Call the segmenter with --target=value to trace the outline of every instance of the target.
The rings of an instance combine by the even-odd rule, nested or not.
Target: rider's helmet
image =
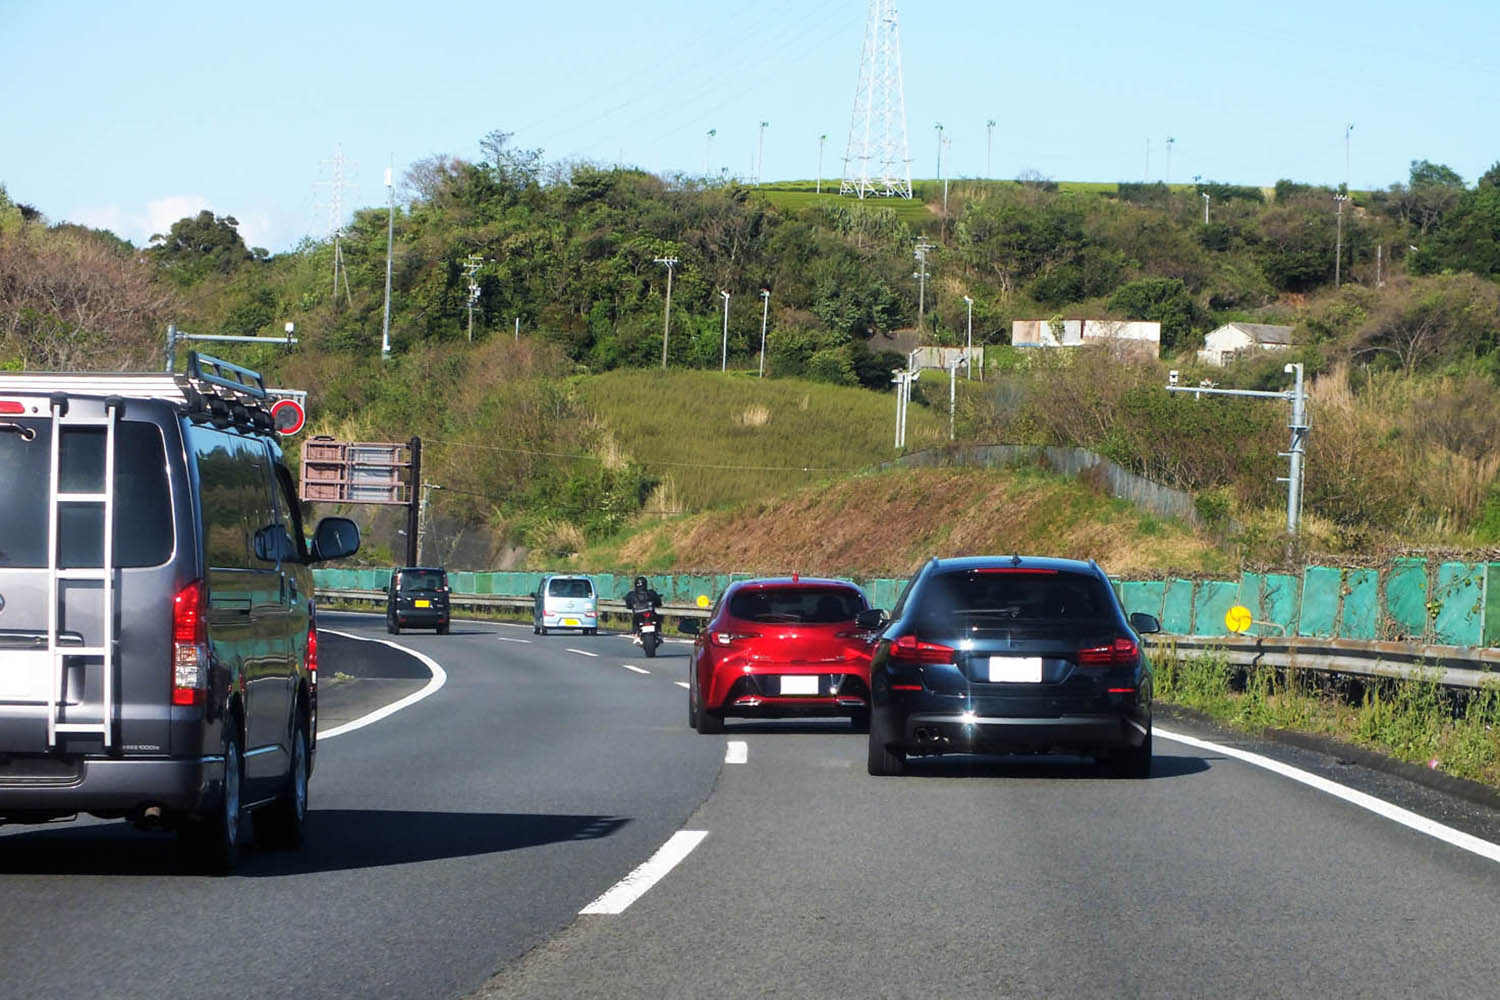
[[[648,582],[644,576],[637,576],[634,581],[634,588],[638,590],[643,590],[648,589]]]

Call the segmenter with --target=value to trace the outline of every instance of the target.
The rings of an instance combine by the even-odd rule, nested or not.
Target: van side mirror
[[[684,618],[679,620],[678,630],[681,634],[697,636],[701,630],[700,622],[693,618]]]
[[[855,618],[855,624],[860,628],[870,630],[883,628],[889,621],[887,614],[883,609],[868,609],[858,613]]]
[[[315,531],[309,562],[319,562],[344,558],[357,552],[360,544],[359,530],[357,524],[349,518],[330,516],[320,520]]]
[[[1129,615],[1129,621],[1133,630],[1140,634],[1149,634],[1162,632],[1159,621],[1155,616],[1145,613],[1136,612]]]

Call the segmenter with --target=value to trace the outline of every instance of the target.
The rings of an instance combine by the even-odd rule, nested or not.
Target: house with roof
[[[1292,327],[1267,324],[1232,322],[1215,329],[1206,336],[1204,348],[1197,352],[1198,361],[1221,367],[1238,358],[1260,351],[1285,351],[1291,346]]]

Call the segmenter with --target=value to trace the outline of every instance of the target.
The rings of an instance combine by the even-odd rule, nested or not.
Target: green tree
[[[1173,353],[1186,347],[1191,336],[1197,309],[1182,279],[1174,278],[1145,278],[1121,286],[1109,299],[1109,309],[1125,313],[1128,319],[1161,322],[1161,344],[1164,352]]]
[[[1407,256],[1409,266],[1415,274],[1432,274],[1444,271],[1470,271],[1486,277],[1500,277],[1500,186],[1481,180],[1481,187],[1464,193],[1435,230],[1431,233],[1418,250]]]
[[[212,273],[227,274],[254,258],[237,231],[238,221],[232,216],[217,216],[206,208],[196,216],[182,218],[173,224],[167,234],[156,234],[151,237],[149,253],[161,269],[183,284],[193,284]]]

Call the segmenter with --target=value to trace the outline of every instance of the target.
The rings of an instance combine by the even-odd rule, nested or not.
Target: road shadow
[[[927,757],[908,757],[905,774],[916,777],[987,778],[1050,780],[1086,779],[1095,780],[1131,780],[1111,777],[1090,758],[1064,755],[944,755]],[[1153,757],[1150,780],[1176,778],[1209,771],[1209,758],[1189,755],[1158,755]]]
[[[597,840],[613,835],[631,821],[619,816],[512,813],[461,813],[424,811],[315,809],[309,812],[305,844],[297,851],[268,851],[249,845],[233,875],[256,878],[387,867],[418,862],[494,854],[561,842]],[[191,853],[180,849],[176,836],[169,832],[141,832],[124,821],[80,827],[54,825],[0,838],[0,874],[150,876],[197,874]]]

